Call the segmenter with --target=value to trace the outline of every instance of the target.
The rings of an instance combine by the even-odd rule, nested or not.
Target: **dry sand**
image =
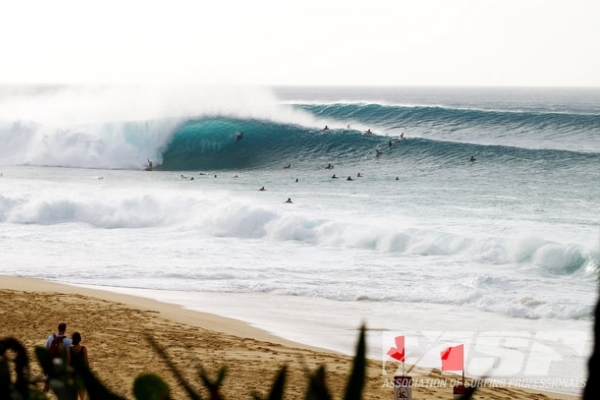
[[[123,396],[132,398],[133,378],[142,373],[157,373],[171,385],[173,397],[180,399],[187,398],[164,363],[153,351],[144,338],[144,334],[150,334],[164,348],[186,378],[207,399],[208,394],[199,382],[198,365],[202,366],[214,380],[221,365],[226,365],[228,370],[222,389],[223,398],[251,399],[253,391],[266,398],[272,381],[282,366],[288,366],[288,377],[285,389],[285,399],[303,399],[307,381],[306,370],[315,371],[318,366],[326,365],[327,379],[333,398],[342,398],[352,362],[351,357],[286,341],[241,322],[209,314],[186,310],[176,306],[136,297],[39,280],[0,276],[0,338],[15,336],[28,350],[32,358],[34,346],[42,346],[61,320],[67,322],[67,336],[78,330],[82,336],[82,344],[88,348],[91,368],[110,389]],[[369,361],[367,383],[362,397],[367,400],[383,399],[393,400],[393,388],[387,384],[394,374],[394,363],[386,363],[386,375],[382,374],[381,361]],[[491,400],[560,399],[569,400],[579,398],[574,396],[515,388],[481,388],[473,398]],[[447,387],[413,387],[412,399],[452,399],[452,388],[449,383]],[[415,381],[427,382],[454,377],[436,370],[424,376],[414,371],[410,374]],[[32,361],[33,374],[41,372],[36,362]]]

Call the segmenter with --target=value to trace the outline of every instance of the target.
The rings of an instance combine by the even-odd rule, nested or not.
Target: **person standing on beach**
[[[62,343],[64,347],[68,350],[68,349],[71,345],[71,340],[65,336],[67,326],[65,322],[60,322],[58,325],[58,332],[49,336],[47,339],[45,347],[49,350],[54,339],[58,337],[58,338],[62,338]]]
[[[81,340],[81,336],[79,332],[74,332],[72,336],[72,344],[70,347],[70,365],[74,372],[72,373],[76,376],[78,375],[77,366],[82,363],[75,361],[78,360],[82,361],[89,369],[88,353],[86,347],[80,344]],[[85,390],[81,389],[78,391],[79,399],[81,400],[85,400]]]
[[[58,332],[51,335],[47,338],[45,346],[48,351],[49,351],[52,358],[56,358],[61,356],[60,355],[63,348],[66,352],[68,358],[69,353],[69,349],[71,345],[71,340],[65,336],[67,326],[65,322],[60,322],[58,325]],[[44,393],[49,391],[49,382],[47,381],[43,389]]]

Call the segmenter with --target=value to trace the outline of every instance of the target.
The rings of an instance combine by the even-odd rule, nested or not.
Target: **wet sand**
[[[33,360],[35,346],[43,346],[47,337],[55,331],[59,321],[67,322],[67,336],[78,330],[82,336],[82,344],[88,348],[91,368],[112,391],[131,399],[133,381],[138,374],[151,372],[159,375],[170,384],[174,398],[187,398],[164,362],[152,349],[144,338],[145,333],[150,335],[163,347],[184,376],[203,396],[208,397],[208,393],[200,383],[198,367],[202,366],[214,380],[221,365],[228,368],[221,392],[225,398],[250,398],[254,391],[262,397],[267,397],[272,382],[280,368],[285,365],[289,371],[284,396],[289,399],[303,399],[307,383],[307,373],[324,364],[327,372],[326,379],[334,398],[342,398],[352,363],[351,357],[285,340],[243,322],[210,314],[187,310],[180,307],[143,298],[40,280],[1,276],[0,281],[0,337],[14,336],[24,344]],[[417,369],[410,373],[414,381],[425,384],[413,388],[412,399],[452,399],[452,388],[449,380],[458,377],[435,370],[421,374]],[[393,399],[392,378],[395,372],[395,363],[387,363],[384,372],[380,361],[370,360],[368,364],[367,381],[363,395],[366,400]],[[535,391],[512,387],[484,387],[477,392],[475,399],[501,400],[552,399],[572,400],[580,397],[557,393]],[[31,361],[33,375],[41,373],[36,361]]]

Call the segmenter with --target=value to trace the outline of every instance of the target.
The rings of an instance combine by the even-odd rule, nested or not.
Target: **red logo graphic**
[[[398,361],[403,362],[405,361],[405,352],[404,343],[405,337],[403,336],[397,336],[395,339],[395,343],[396,347],[392,347],[388,350],[387,354],[391,357]]]

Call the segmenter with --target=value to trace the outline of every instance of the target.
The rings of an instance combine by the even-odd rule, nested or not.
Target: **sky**
[[[42,1],[19,0],[4,3],[0,16],[0,83],[91,83],[296,85],[472,86],[571,86],[600,87],[600,0],[315,0],[287,1],[254,0],[138,1],[125,0],[94,2],[64,0]]]

